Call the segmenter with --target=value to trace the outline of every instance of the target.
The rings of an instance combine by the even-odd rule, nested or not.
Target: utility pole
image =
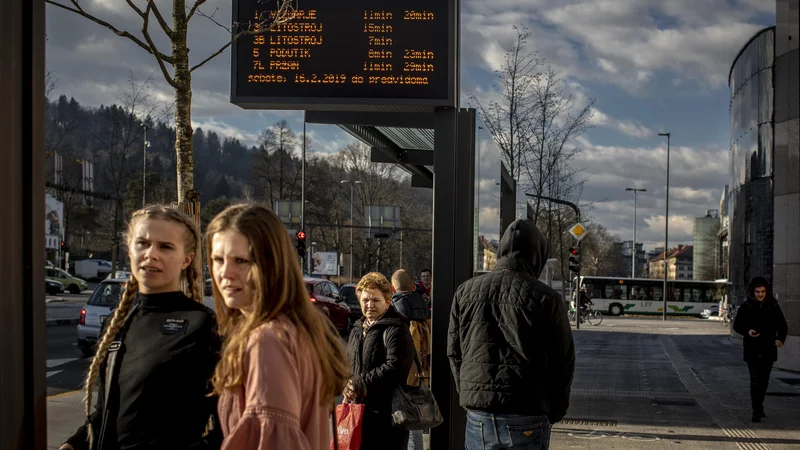
[[[667,136],[667,145],[666,184],[665,220],[665,236],[664,259],[664,272],[663,295],[663,313],[662,320],[667,321],[667,299],[668,261],[667,257],[668,251],[668,233],[669,225],[668,227],[669,215],[669,177],[670,171],[669,167],[670,163],[670,141],[671,133],[659,133],[659,136]]]
[[[637,219],[636,221],[637,209],[637,192],[646,192],[646,189],[626,188],[626,191],[633,191],[634,195],[634,204],[633,227],[633,235],[632,258],[632,267],[631,278],[636,278],[635,271],[637,258],[636,241]]]
[[[149,143],[147,139],[147,124],[141,124],[144,129],[143,159],[142,189],[142,207],[144,208],[146,205],[146,185],[147,163],[147,148],[149,147]]]
[[[353,221],[353,186],[356,184],[360,184],[363,182],[359,180],[341,180],[339,184],[350,184],[350,252],[349,269],[350,283],[354,282],[353,281],[353,230],[354,226]]]

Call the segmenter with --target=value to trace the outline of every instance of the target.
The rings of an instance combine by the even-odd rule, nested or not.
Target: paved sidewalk
[[[770,418],[759,424],[750,422],[749,377],[740,346],[728,336],[727,329],[717,322],[674,319],[665,322],[657,319],[606,318],[599,327],[585,326],[573,331],[576,340],[577,364],[571,404],[566,420],[554,426],[551,449],[656,449],[681,447],[695,449],[751,449],[755,450],[800,448],[800,386],[794,384],[800,375],[774,370],[765,407]]]
[[[709,449],[786,450],[800,448],[800,384],[800,374],[773,370],[765,408],[769,417],[759,424],[750,422],[749,377],[745,363],[741,359],[741,347],[718,322],[672,319],[664,323],[657,319],[606,318],[600,326],[573,330],[576,341],[577,363],[571,403],[566,420],[554,426],[551,449],[663,449],[668,448]],[[48,399],[48,449],[54,449],[83,422],[82,392],[74,392]]]

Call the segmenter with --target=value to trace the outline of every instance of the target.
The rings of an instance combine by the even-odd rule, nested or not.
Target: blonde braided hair
[[[134,232],[136,225],[143,220],[150,219],[171,221],[183,224],[187,230],[185,238],[185,250],[187,254],[194,253],[194,257],[181,276],[182,280],[186,282],[185,294],[196,302],[203,303],[202,273],[201,236],[196,224],[184,213],[174,208],[161,205],[152,205],[136,211],[132,215],[125,238],[130,248],[130,239]],[[87,419],[91,416],[92,396],[101,367],[107,358],[110,346],[121,330],[130,311],[139,288],[139,283],[132,271],[130,278],[125,285],[125,290],[118,306],[110,320],[109,326],[98,345],[85,380],[85,387],[84,408]],[[87,438],[90,450],[93,445],[93,431],[91,422],[87,420]]]

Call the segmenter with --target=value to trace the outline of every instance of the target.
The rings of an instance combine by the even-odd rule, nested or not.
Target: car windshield
[[[124,285],[120,283],[101,283],[95,290],[88,302],[89,305],[96,306],[115,307],[119,302],[124,291]]]

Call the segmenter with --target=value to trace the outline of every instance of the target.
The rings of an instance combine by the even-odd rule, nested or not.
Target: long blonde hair
[[[215,234],[231,230],[239,232],[248,239],[253,262],[247,282],[253,286],[253,313],[245,317],[239,310],[228,308],[223,300],[214,278],[213,287],[219,330],[224,339],[221,357],[212,380],[216,394],[243,385],[245,351],[251,332],[261,325],[276,319],[281,314],[297,327],[299,337],[316,353],[321,372],[321,403],[329,406],[343,390],[349,376],[349,370],[344,357],[344,350],[341,340],[326,317],[312,305],[294,248],[284,225],[275,213],[265,205],[255,204],[239,204],[228,207],[212,220],[206,231],[206,244],[208,260],[212,261],[212,243]]]
[[[194,253],[194,259],[181,274],[182,281],[186,281],[186,295],[199,303],[203,303],[202,274],[202,258],[199,252],[201,235],[194,221],[183,213],[176,209],[162,205],[152,205],[134,212],[129,222],[125,240],[130,248],[132,236],[138,223],[148,219],[171,221],[184,225],[186,229],[184,241],[186,254]],[[139,283],[135,276],[133,269],[130,278],[126,284],[122,297],[98,346],[86,377],[85,384],[86,393],[84,399],[85,413],[88,419],[91,413],[92,395],[101,366],[106,360],[110,345],[119,333],[132,306],[139,289]],[[93,431],[90,423],[87,434],[90,449],[93,442]]]

